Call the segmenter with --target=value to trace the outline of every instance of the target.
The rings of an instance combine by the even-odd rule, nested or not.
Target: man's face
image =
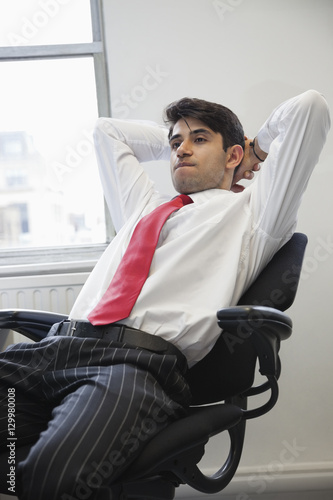
[[[187,194],[215,188],[224,189],[224,175],[227,158],[227,153],[223,149],[223,140],[221,134],[213,132],[209,127],[199,120],[191,117],[185,117],[185,119],[181,119],[175,124],[170,141],[171,151],[171,157],[170,161],[172,181],[177,192]]]

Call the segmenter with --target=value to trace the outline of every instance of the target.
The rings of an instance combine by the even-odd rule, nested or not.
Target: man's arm
[[[327,103],[323,96],[314,90],[309,90],[283,103],[275,109],[258,133],[255,143],[256,151],[259,157],[262,152],[269,152],[265,162],[255,180],[249,188],[252,192],[251,201],[251,208],[257,228],[277,239],[284,238],[293,232],[301,199],[313,170],[318,161],[320,154],[325,143],[330,124],[330,118]]]
[[[166,128],[147,122],[100,118],[97,123],[94,135],[96,152],[103,189],[115,228],[118,231],[134,211],[142,210],[155,192],[153,183],[148,176],[140,163],[149,161],[169,159],[170,151]]]

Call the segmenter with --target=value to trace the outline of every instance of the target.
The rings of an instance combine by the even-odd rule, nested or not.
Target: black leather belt
[[[187,368],[187,361],[185,356],[181,353],[177,347],[160,337],[120,324],[114,324],[95,326],[86,321],[80,321],[68,320],[53,325],[49,331],[48,336],[71,336],[87,338],[87,337],[110,340],[147,350],[161,354],[175,355],[177,358],[177,364],[181,371],[185,372]]]

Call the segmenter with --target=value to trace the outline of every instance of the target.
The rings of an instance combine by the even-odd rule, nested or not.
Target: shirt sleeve
[[[117,232],[134,212],[142,210],[155,193],[154,185],[140,163],[156,160],[166,160],[170,158],[170,152],[167,129],[151,122],[122,120],[106,118],[100,118],[96,125],[94,136],[97,160],[99,167],[101,180],[106,200],[116,230]]]
[[[257,136],[258,143],[261,149],[269,154],[262,167],[261,171],[253,185],[253,192],[251,197],[252,211],[254,215],[255,229],[259,228],[272,237],[277,239],[290,237],[296,223],[297,213],[302,197],[314,167],[317,163],[330,126],[329,110],[326,101],[322,95],[312,89],[302,94],[288,100],[276,108],[260,130]]]

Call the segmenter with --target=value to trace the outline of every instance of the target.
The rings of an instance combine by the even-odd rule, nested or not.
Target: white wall
[[[312,87],[324,93],[333,109],[333,73],[332,69],[333,29],[333,2],[329,0],[121,0],[105,0],[106,29],[110,83],[114,117],[149,119],[161,122],[161,110],[171,101],[187,95],[220,102],[228,106],[238,114],[248,135],[253,136],[274,106],[286,99]],[[283,374],[280,381],[281,395],[277,406],[269,415],[249,423],[242,464],[238,490],[255,497],[263,487],[265,491],[277,491],[282,483],[275,472],[280,471],[283,477],[293,474],[296,482],[292,488],[309,489],[309,481],[302,483],[307,475],[319,489],[326,488],[332,492],[326,498],[333,498],[333,417],[332,362],[333,342],[331,314],[333,303],[333,230],[332,226],[333,142],[331,133],[303,202],[298,228],[310,237],[304,269],[296,304],[289,310],[294,322],[294,335],[282,347]],[[166,164],[164,169],[152,170],[161,189],[172,191]],[[295,443],[298,447],[289,464],[278,465],[285,448]],[[215,442],[206,466],[211,469],[218,465],[218,450]],[[248,477],[259,468],[266,476],[261,478],[261,485]]]

